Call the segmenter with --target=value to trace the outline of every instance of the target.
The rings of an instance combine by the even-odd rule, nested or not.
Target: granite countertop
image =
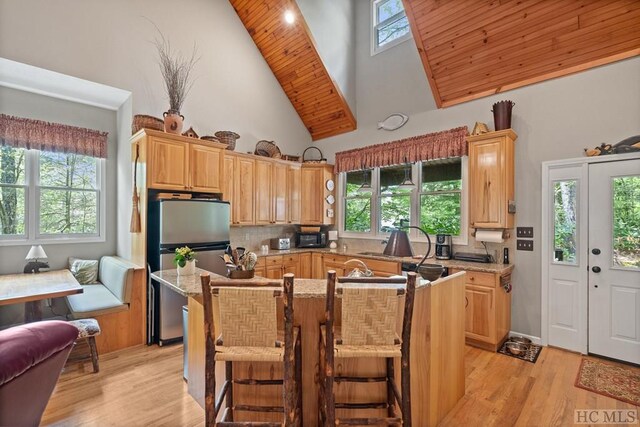
[[[188,297],[198,296],[202,294],[200,276],[203,272],[210,274],[212,280],[218,280],[233,283],[234,280],[207,271],[202,269],[196,268],[196,274],[187,276],[179,276],[176,269],[157,271],[152,273],[151,277],[167,287],[183,296]],[[294,281],[294,296],[297,298],[325,298],[327,281],[324,279],[300,279],[296,278]],[[281,285],[282,281],[257,277],[250,280],[256,283],[264,283],[267,289],[275,283]],[[416,289],[427,287],[436,284],[440,281],[432,282],[420,279],[417,284]],[[395,285],[386,285],[396,288],[404,286],[402,285]],[[342,286],[337,283],[337,287]]]
[[[259,257],[284,255],[311,252],[331,254],[346,256],[363,260],[370,259],[395,262],[409,262],[418,263],[422,257],[391,257],[383,255],[364,255],[354,251],[344,251],[341,249],[332,250],[328,248],[293,248],[289,250],[270,250],[268,254],[257,253]],[[431,263],[440,264],[449,268],[454,268],[467,271],[473,271],[493,273],[497,273],[504,276],[514,270],[515,264],[482,263],[454,260],[438,260],[433,258],[429,258],[426,263]]]

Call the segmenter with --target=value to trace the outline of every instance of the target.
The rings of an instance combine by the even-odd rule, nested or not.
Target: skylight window
[[[372,7],[373,23],[372,30],[372,55],[380,52],[398,44],[410,38],[411,34],[408,20],[401,0],[372,0]]]

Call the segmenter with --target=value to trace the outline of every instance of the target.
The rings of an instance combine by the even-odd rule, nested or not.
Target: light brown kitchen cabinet
[[[188,188],[189,147],[188,145],[181,141],[155,137],[148,138],[149,143],[148,150],[148,163],[147,167],[149,187],[157,189],[178,190],[184,190]]]
[[[312,253],[300,253],[299,256],[299,265],[298,274],[300,278],[305,278],[309,279],[313,278],[312,273]]]
[[[310,255],[312,255],[312,279],[322,279],[326,278],[326,275],[324,269],[323,254],[318,252],[314,252]]]
[[[288,165],[280,163],[273,163],[271,174],[271,207],[272,211],[271,220],[271,224],[286,224],[288,221],[288,180],[289,170]]]
[[[287,193],[288,199],[288,224],[299,224],[301,219],[300,215],[301,213],[301,167],[297,165],[290,165],[288,168],[288,176],[287,185],[288,189]]]
[[[329,190],[326,185],[329,180],[335,181],[332,165],[322,164],[303,164],[301,170],[301,213],[300,224],[305,225],[333,225],[335,222],[335,204],[329,204],[326,199],[330,195],[334,195],[335,190]]]
[[[255,223],[263,225],[272,223],[272,208],[271,191],[272,187],[271,182],[271,177],[273,165],[270,161],[255,160]]]
[[[229,201],[231,205],[231,225],[251,225],[255,224],[254,194],[255,182],[255,159],[226,153],[224,163],[224,175],[225,179],[224,192],[224,200]]]
[[[465,289],[465,332],[467,344],[491,350],[496,351],[507,337],[509,333],[511,324],[511,293],[504,289],[503,284],[512,280],[510,274],[501,275],[497,273],[467,271]],[[449,274],[453,274],[462,270],[450,269]]]
[[[282,265],[283,274],[287,274],[290,273],[295,275],[293,276],[300,277],[300,258],[298,254],[292,254],[288,255],[284,255]]]
[[[223,180],[221,176],[224,166],[223,145],[210,143],[201,143],[197,140],[176,135],[172,135],[154,131],[146,130],[148,145],[147,149],[148,155],[147,173],[148,187],[155,189],[217,193],[223,192]]]
[[[515,212],[514,187],[514,142],[518,136],[510,129],[467,137],[468,144],[469,164],[469,225],[474,228],[489,228],[502,229],[513,228]],[[508,209],[511,204],[512,209]]]
[[[189,169],[190,167],[190,190],[201,192],[222,193],[223,189],[223,181],[221,175],[223,169],[224,153],[220,148],[196,144],[190,144]]]

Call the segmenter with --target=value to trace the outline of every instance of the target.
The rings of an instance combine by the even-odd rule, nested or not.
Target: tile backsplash
[[[269,239],[279,237],[287,237],[291,238],[291,243],[293,247],[295,243],[295,238],[296,226],[285,225],[283,226],[262,226],[232,227],[230,230],[230,240],[233,247],[243,247],[258,253],[262,245],[269,245]]]

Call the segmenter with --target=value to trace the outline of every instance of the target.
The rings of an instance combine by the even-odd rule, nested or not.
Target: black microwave
[[[301,248],[322,248],[326,247],[327,243],[327,234],[324,232],[316,232],[310,233],[296,232],[296,247]]]

